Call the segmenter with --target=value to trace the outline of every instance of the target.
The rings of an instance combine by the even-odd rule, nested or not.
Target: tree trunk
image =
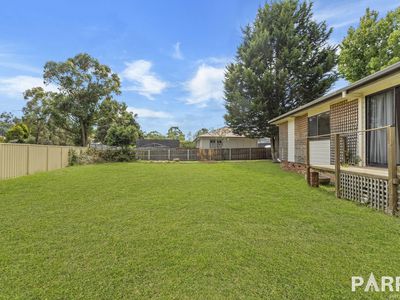
[[[87,127],[83,121],[79,122],[81,123],[81,146],[86,147],[87,145]]]
[[[37,130],[35,137],[35,143],[38,144],[39,140],[39,136],[41,128],[38,127]]]
[[[271,139],[271,155],[273,162],[279,162],[279,155],[278,151],[279,147],[279,138],[276,136],[272,136]]]

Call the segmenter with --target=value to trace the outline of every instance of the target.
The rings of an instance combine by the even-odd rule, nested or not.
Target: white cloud
[[[35,73],[40,74],[43,72],[42,69],[28,65],[15,62],[5,61],[0,61],[0,66],[7,69],[11,69],[19,71]]]
[[[395,8],[399,5],[394,2],[389,1],[363,0],[358,1],[348,1],[341,3],[331,2],[331,4],[327,4],[321,1],[320,3],[316,2],[314,18],[319,21],[328,21],[328,24],[337,29],[354,25],[358,22],[360,17],[365,14],[365,9],[368,7],[379,11],[381,16],[385,15],[387,11]]]
[[[223,56],[221,57],[208,57],[203,59],[197,60],[197,63],[200,64],[210,64],[216,66],[224,66],[226,65],[234,59],[231,57]]]
[[[21,97],[24,91],[33,87],[42,87],[48,91],[52,91],[56,92],[57,90],[56,86],[52,85],[45,85],[42,78],[38,77],[29,76],[25,76],[21,75],[21,76],[10,77],[6,78],[0,78],[0,93],[12,97]]]
[[[166,112],[162,111],[156,111],[144,108],[128,107],[128,111],[133,112],[131,113],[137,114],[139,118],[143,118],[162,119],[171,119],[172,117],[172,115]]]
[[[223,82],[225,69],[204,64],[201,64],[198,68],[193,78],[184,85],[189,94],[188,98],[186,100],[186,104],[193,104],[201,106],[206,106],[208,101],[216,101],[220,102],[223,98]]]
[[[173,58],[180,60],[184,59],[183,55],[181,51],[180,46],[181,45],[180,42],[176,42],[173,47],[174,49],[174,51],[172,55]]]
[[[151,70],[152,64],[150,61],[142,60],[138,60],[128,63],[126,63],[126,67],[121,76],[123,80],[130,81],[135,85],[124,88],[124,90],[129,91],[134,91],[150,99],[153,99],[153,95],[161,94],[163,90],[167,87],[167,83],[158,78]]]

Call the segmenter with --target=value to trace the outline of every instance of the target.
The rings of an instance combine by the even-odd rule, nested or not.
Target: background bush
[[[90,148],[86,151],[84,151],[79,154],[73,149],[69,150],[69,164],[70,166],[78,164],[84,165],[86,164],[90,164],[108,162],[127,162],[135,160],[135,150],[132,148],[110,149],[108,150],[98,150]]]

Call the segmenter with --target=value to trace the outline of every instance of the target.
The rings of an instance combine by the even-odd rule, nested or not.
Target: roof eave
[[[361,79],[345,87],[338,90],[316,99],[304,105],[299,107],[268,121],[269,124],[276,124],[276,122],[292,115],[295,113],[299,112],[311,107],[322,103],[328,101],[341,95],[343,92],[348,93],[356,89],[366,85],[372,82],[382,78],[390,75],[400,70],[400,61],[382,70]]]

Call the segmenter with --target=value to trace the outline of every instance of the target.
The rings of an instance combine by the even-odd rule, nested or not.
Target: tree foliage
[[[148,139],[166,139],[166,137],[161,133],[157,131],[151,131],[145,134],[144,135],[145,138]]]
[[[6,139],[9,143],[10,142],[24,143],[26,139],[28,139],[30,133],[27,125],[23,123],[17,123],[8,130],[6,134]]]
[[[386,16],[379,20],[379,13],[373,10],[367,9],[365,14],[360,20],[358,28],[350,27],[347,34],[340,47],[341,51],[339,57],[339,71],[348,81],[353,82],[376,72],[390,65],[400,61],[400,8],[389,12]]]
[[[174,126],[172,127],[170,127],[167,133],[167,138],[170,139],[178,140],[183,141],[185,140],[185,136],[184,134],[178,127]]]
[[[68,59],[64,62],[57,62],[51,61],[46,63],[44,69],[44,79],[46,84],[53,84],[57,86],[59,92],[55,98],[55,118],[59,126],[75,134],[80,134],[80,144],[85,147],[88,142],[88,138],[90,133],[99,116],[99,111],[100,105],[105,99],[110,99],[115,95],[120,94],[120,81],[117,74],[113,73],[108,66],[100,64],[98,60],[84,53]]]
[[[132,125],[125,126],[123,125],[119,125],[114,123],[111,126],[108,130],[105,139],[106,144],[113,146],[117,146],[126,147],[135,143],[139,135],[139,133],[138,128]]]
[[[4,137],[9,129],[15,124],[20,122],[20,120],[10,112],[4,112],[0,113],[0,136],[2,136]]]
[[[67,141],[59,141],[64,138],[60,138],[60,132],[55,125],[52,117],[54,108],[54,101],[56,93],[46,91],[41,87],[35,87],[24,92],[24,99],[28,101],[23,109],[23,120],[29,127],[32,135],[36,144],[66,144]]]
[[[253,137],[271,137],[273,149],[276,149],[277,127],[268,124],[268,120],[321,96],[330,88],[337,78],[337,74],[333,70],[336,63],[336,47],[329,44],[329,38],[333,29],[328,29],[325,22],[316,22],[313,17],[312,8],[312,3],[293,0],[283,0],[283,1],[268,3],[259,9],[255,21],[243,29],[243,40],[237,50],[236,61],[227,66],[224,84],[227,114],[225,116],[226,123],[237,133]]]
[[[205,134],[209,132],[209,129],[205,128],[201,128],[201,129],[197,131],[194,135],[194,139],[195,139],[199,136],[203,134]]]
[[[127,110],[127,105],[112,99],[106,99],[100,104],[99,113],[99,117],[97,122],[96,135],[96,140],[102,143],[106,144],[106,138],[108,131],[112,125],[125,126],[132,126],[136,128],[139,137],[143,135],[141,131],[138,123],[135,118],[136,116],[132,113]]]

